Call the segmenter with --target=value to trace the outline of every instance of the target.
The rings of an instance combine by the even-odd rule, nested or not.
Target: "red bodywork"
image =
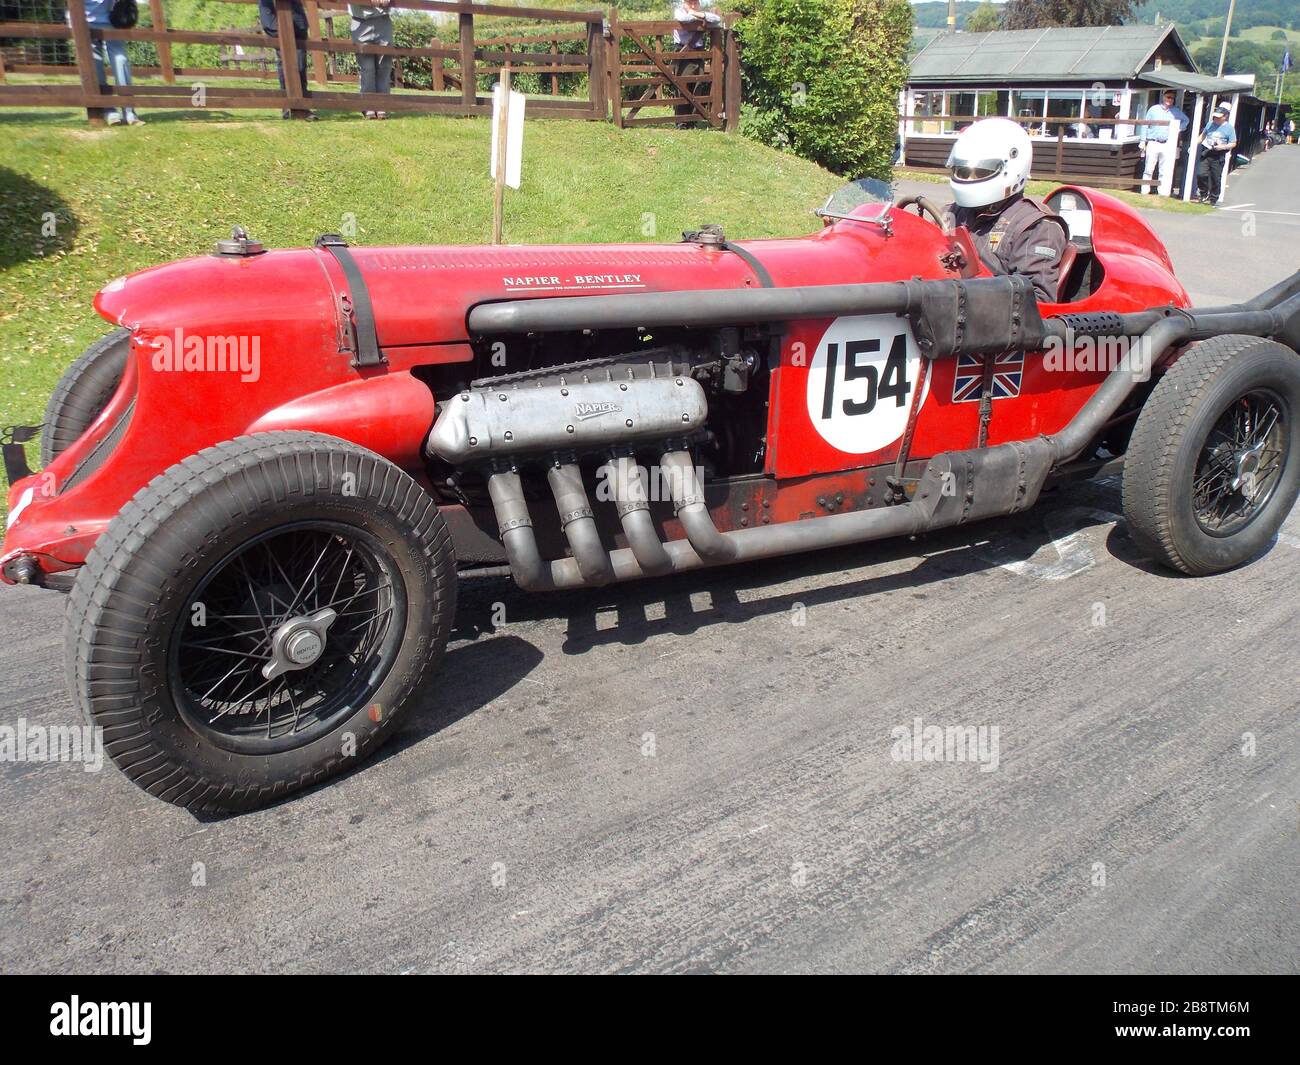
[[[102,530],[141,487],[170,466],[205,447],[248,433],[276,429],[307,429],[347,439],[385,456],[428,486],[421,449],[436,412],[434,393],[413,369],[473,360],[465,316],[476,303],[529,297],[758,287],[761,282],[742,257],[724,250],[686,243],[674,245],[359,248],[352,251],[367,281],[386,365],[360,371],[350,365],[347,322],[339,298],[348,291],[341,267],[324,249],[283,250],[247,257],[207,256],[161,266],[110,283],[94,302],[104,319],[132,330],[132,359],[115,397],[90,429],[42,472],[11,486],[10,515],[0,566],[23,554],[51,573],[79,566]],[[897,439],[871,451],[841,451],[816,431],[809,413],[809,354],[819,347],[832,321],[791,322],[771,387],[765,472],[776,480],[758,491],[771,521],[792,520],[808,513],[818,475],[879,465],[897,456]],[[895,209],[892,236],[871,224],[843,221],[806,237],[746,242],[779,287],[959,276],[941,260],[950,245],[937,226]],[[1117,199],[1077,189],[1093,206],[1092,241],[1105,278],[1095,292],[1067,309],[1128,311],[1189,302],[1157,237],[1137,214]],[[1018,396],[998,401],[989,444],[1054,432],[1066,424],[1096,388],[1104,372],[1044,372],[1041,354],[1025,355]],[[935,361],[916,429],[912,458],[976,446],[979,404],[952,400],[956,360]],[[208,353],[200,367],[169,370],[165,356],[198,337]],[[257,351],[256,373],[215,367],[213,352],[238,350]],[[720,529],[734,526],[731,516],[716,514]],[[99,448],[111,453],[97,465],[91,460]],[[1044,317],[1064,308],[1041,304]]]

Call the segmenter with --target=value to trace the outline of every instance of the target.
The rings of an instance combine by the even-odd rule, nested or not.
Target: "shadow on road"
[[[1059,580],[1094,566],[1102,554],[1144,571],[1166,573],[1141,555],[1119,522],[1119,481],[1112,479],[1065,486],[1046,495],[1038,505],[1022,515],[985,521],[912,539],[889,540],[588,590],[535,595],[519,591],[508,578],[480,579],[463,586],[453,639],[498,638],[493,616],[502,612],[509,623],[565,618],[568,628],[563,653],[576,655],[605,644],[635,645],[662,634],[688,636],[711,625],[744,623],[758,617],[788,613],[797,605],[822,606],[911,588],[919,599],[929,584],[998,568]],[[839,583],[742,601],[741,593],[791,581],[801,581],[872,564],[885,565],[915,558],[918,564],[903,571],[864,576]],[[691,600],[702,592],[711,598],[706,608]],[[1108,535],[1085,535],[1117,521]]]

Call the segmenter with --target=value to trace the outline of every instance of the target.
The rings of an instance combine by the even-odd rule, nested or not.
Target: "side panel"
[[[885,464],[896,460],[906,425],[906,412],[922,374],[908,322],[891,316],[792,322],[783,341],[779,368],[773,374],[766,471],[782,479]],[[996,362],[988,443],[993,445],[1059,431],[1069,422],[1112,368],[1105,350],[1091,349],[1085,342],[1072,353],[1016,352],[1000,357]],[[1105,195],[1079,189],[1094,204],[1094,250],[1105,272],[1101,285],[1087,297],[1069,304],[1040,303],[1042,316],[1098,310],[1129,312],[1167,304],[1189,306],[1187,294],[1172,273],[1167,254],[1144,221],[1126,205]],[[978,357],[934,361],[929,368],[910,457],[923,458],[948,450],[977,446],[983,363]],[[932,252],[923,234],[911,227],[902,230],[915,254],[915,267],[881,275],[873,262],[872,279],[951,276],[933,268]],[[908,352],[905,362],[897,356],[891,366],[888,353],[896,343]]]

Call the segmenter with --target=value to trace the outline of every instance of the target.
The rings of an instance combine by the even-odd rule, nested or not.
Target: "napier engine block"
[[[730,551],[709,517],[699,479],[687,449],[687,439],[705,427],[709,406],[704,388],[691,372],[697,366],[685,350],[670,348],[475,381],[443,405],[426,444],[430,455],[458,467],[483,463],[488,469],[487,482],[503,543],[517,582],[526,587],[543,585],[548,564],[541,559],[519,474],[520,462],[543,460],[563,532],[584,583],[603,584],[614,576],[609,554],[602,543],[578,462],[579,456],[599,455],[629,548],[645,573],[665,573],[673,567],[651,519],[645,474],[633,455],[634,448],[661,444],[660,469],[683,527],[698,537],[697,551],[722,561]]]

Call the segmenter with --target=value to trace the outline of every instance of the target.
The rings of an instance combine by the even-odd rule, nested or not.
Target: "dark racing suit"
[[[1057,301],[1060,260],[1068,240],[1067,230],[1062,220],[1022,194],[1007,201],[984,208],[965,208],[949,205],[946,218],[950,227],[966,226],[978,252],[987,269],[998,275],[1021,274],[1030,278],[1039,301]]]

